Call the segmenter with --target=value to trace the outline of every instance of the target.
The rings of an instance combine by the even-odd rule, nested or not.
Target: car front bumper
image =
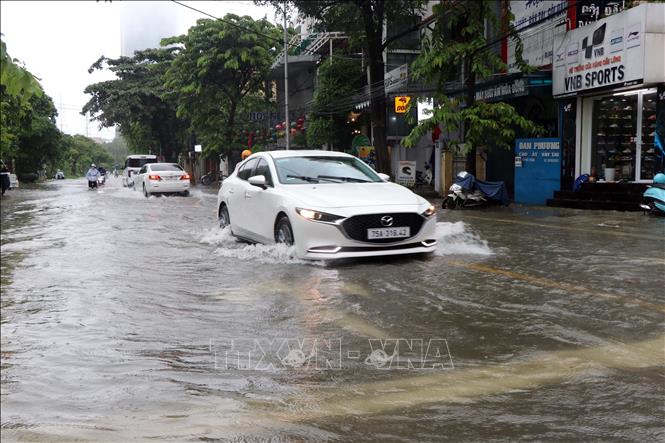
[[[331,259],[380,256],[435,252],[437,243],[436,236],[436,217],[432,216],[426,219],[418,232],[411,237],[404,239],[397,239],[393,242],[387,243],[376,243],[351,239],[340,224],[314,222],[295,214],[291,219],[294,232],[296,251],[299,258],[312,259]]]

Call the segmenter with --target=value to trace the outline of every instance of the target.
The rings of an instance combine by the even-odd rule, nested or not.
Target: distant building
[[[160,47],[160,40],[167,37],[178,35],[179,31],[178,9],[167,3],[147,1],[133,1],[129,2],[121,2],[121,56],[132,56],[135,51],[150,48]]]

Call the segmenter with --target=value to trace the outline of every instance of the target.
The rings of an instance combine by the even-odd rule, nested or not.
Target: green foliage
[[[179,153],[187,148],[189,140],[188,122],[176,115],[177,104],[165,86],[165,75],[175,57],[175,48],[160,48],[134,52],[134,57],[122,57],[115,59],[101,57],[90,67],[89,72],[109,68],[118,78],[90,85],[84,91],[93,96],[82,109],[82,114],[90,113],[91,118],[98,120],[101,127],[118,126],[133,153],[160,153],[170,160],[175,161]]]
[[[281,31],[266,20],[254,20],[248,16],[241,17],[228,13],[223,20],[200,19],[185,35],[162,40],[162,45],[176,45],[177,55],[166,75],[166,87],[169,92],[168,96],[178,101],[177,116],[191,120],[198,142],[202,144],[206,155],[227,153],[234,148],[240,148],[246,144],[246,136],[236,129],[242,124],[244,129],[249,129],[243,120],[251,111],[265,110],[269,106],[265,92],[265,79],[273,60],[279,48],[275,47],[281,36]]]
[[[58,130],[55,119],[57,112],[50,97],[45,94],[34,94],[27,100],[7,93],[3,86],[0,93],[0,104],[2,112],[0,119],[0,129],[2,134],[0,148],[0,154],[3,159],[14,159],[17,173],[32,173],[41,169],[44,164],[49,165],[57,161],[61,155],[61,141],[62,133]]]
[[[0,40],[0,158],[16,160],[16,168],[18,173],[29,172],[36,172],[43,164],[57,158],[60,134],[55,124],[56,111],[52,101],[43,91],[36,78],[28,71],[19,65],[17,60],[11,58],[7,52],[5,43]]]
[[[486,25],[494,29],[501,29],[500,19],[492,9],[493,2],[489,0],[477,0],[462,2],[444,2],[434,6],[435,27],[430,36],[424,40],[421,55],[414,61],[412,70],[417,78],[437,86],[436,105],[430,118],[417,126],[403,141],[404,146],[415,146],[419,139],[439,124],[443,132],[454,133],[460,127],[464,128],[464,142],[467,151],[472,151],[478,146],[496,146],[511,149],[517,127],[526,134],[537,134],[543,132],[540,127],[520,115],[510,104],[476,102],[474,96],[475,84],[495,73],[507,70],[507,66],[488,42],[485,30]],[[532,69],[522,60],[522,46],[519,37],[515,34],[517,65],[526,73]],[[466,88],[465,97],[449,97],[451,84],[460,86],[461,71],[465,73],[462,83]],[[452,144],[462,140],[451,140]]]
[[[542,131],[537,125],[522,116],[510,105],[502,102],[496,103],[489,103],[479,102],[470,107],[461,107],[459,100],[442,97],[438,106],[433,109],[432,116],[416,127],[401,143],[406,146],[415,146],[421,138],[434,129],[437,125],[445,132],[453,133],[464,124],[468,124],[464,139],[466,152],[478,146],[494,146],[506,149],[511,149],[516,135],[516,127],[525,133],[538,134]],[[458,143],[462,140],[451,140],[451,143]]]
[[[123,165],[126,158],[130,153],[129,151],[129,147],[125,139],[121,136],[114,138],[111,142],[103,145],[104,148],[112,158],[113,165]]]
[[[0,86],[2,86],[4,92],[10,96],[17,97],[20,105],[25,105],[33,95],[43,96],[43,91],[37,79],[27,70],[20,66],[18,60],[12,58],[7,51],[5,42],[0,40]]]
[[[92,163],[108,168],[112,168],[113,158],[107,151],[104,146],[97,143],[91,139],[82,135],[63,135],[62,144],[63,148],[61,157],[58,162],[57,167],[53,167],[49,172],[49,176],[53,175],[56,169],[61,169],[67,174],[75,177],[84,175]]]
[[[349,46],[354,47],[361,47],[366,58],[370,84],[381,84],[384,78],[384,70],[383,51],[390,43],[389,39],[383,40],[384,23],[393,23],[420,13],[426,1],[420,0],[291,0],[287,2],[296,7],[303,16],[316,19],[319,24],[317,31],[340,31],[349,36]],[[386,146],[386,101],[383,94],[371,94],[369,98],[374,140],[377,157],[377,169],[382,172],[390,172],[390,163]],[[322,135],[313,135],[317,142],[332,130],[321,122],[313,128]],[[259,4],[268,2],[279,8],[285,3],[281,0],[254,0]],[[308,132],[311,127],[308,123]]]
[[[307,144],[312,147],[320,147],[325,143],[332,143],[336,146],[349,146],[351,138],[351,131],[347,123],[347,110],[334,111],[336,102],[353,94],[363,83],[363,73],[360,61],[335,57],[332,62],[328,61],[324,62],[319,69],[319,83],[315,93],[312,109],[307,121]]]

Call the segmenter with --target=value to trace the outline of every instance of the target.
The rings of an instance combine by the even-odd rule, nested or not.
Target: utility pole
[[[289,110],[288,99],[289,95],[288,82],[288,41],[287,22],[287,18],[286,3],[284,3],[284,83],[285,115],[285,123],[286,127],[285,130],[286,150],[290,150],[290,133]]]

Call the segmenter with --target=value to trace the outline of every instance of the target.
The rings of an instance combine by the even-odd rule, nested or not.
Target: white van
[[[154,155],[130,155],[126,158],[122,180],[122,184],[127,187],[132,186],[134,181],[133,177],[145,164],[152,163],[157,163],[157,157]]]

